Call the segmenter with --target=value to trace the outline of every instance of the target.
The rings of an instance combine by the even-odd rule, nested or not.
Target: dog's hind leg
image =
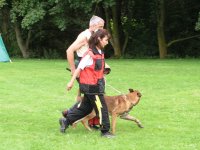
[[[85,121],[84,119],[81,121],[84,126],[87,130],[92,131],[92,130],[88,125],[88,120],[86,119]]]
[[[94,109],[91,113],[83,118],[82,119],[81,121],[85,128],[89,130],[89,131],[93,131],[92,130],[89,126],[88,124],[88,120],[89,120],[95,117],[96,115]]]
[[[138,127],[143,128],[144,128],[140,121],[136,118],[132,116],[127,113],[126,113],[122,115],[121,114],[120,118],[126,120],[134,121],[138,126]]]

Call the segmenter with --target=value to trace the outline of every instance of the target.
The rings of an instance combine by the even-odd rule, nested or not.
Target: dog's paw
[[[143,128],[145,127],[141,124],[138,124],[138,127]]]

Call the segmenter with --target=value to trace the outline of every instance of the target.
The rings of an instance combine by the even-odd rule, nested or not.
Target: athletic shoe
[[[68,110],[64,110],[63,112],[62,110],[62,114],[65,119],[68,113]]]
[[[60,127],[60,131],[61,133],[65,133],[66,127],[66,118],[60,118],[59,121]]]
[[[104,132],[106,133],[101,133],[101,136],[107,138],[114,138],[116,136],[114,135],[113,134],[109,132]]]

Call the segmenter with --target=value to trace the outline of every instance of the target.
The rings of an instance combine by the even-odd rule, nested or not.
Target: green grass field
[[[59,127],[58,120],[61,116],[61,111],[73,105],[75,101],[75,97],[78,86],[77,83],[70,92],[66,92],[66,85],[70,78],[70,73],[65,70],[67,64],[66,60],[27,60],[17,59],[10,63],[0,63],[0,150],[86,150],[90,149],[99,150],[185,150],[196,150],[200,149],[200,60],[196,59],[178,59],[162,60],[154,59],[118,60],[106,60],[112,69],[111,74],[106,77],[107,83],[123,93],[127,93],[129,88],[137,89],[143,94],[140,103],[130,113],[138,118],[144,125],[143,129],[138,128],[133,122],[117,119],[116,139],[108,139],[100,137],[99,131],[88,132],[80,123],[76,129],[68,128],[65,135],[59,132]],[[107,85],[106,90],[107,95],[113,95],[120,94]]]

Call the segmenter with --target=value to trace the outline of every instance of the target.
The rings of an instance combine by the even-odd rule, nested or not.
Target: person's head
[[[101,18],[97,16],[92,16],[91,20],[90,18],[89,26],[92,31],[95,31],[99,29],[103,29],[104,27],[104,20]]]
[[[92,34],[88,42],[89,44],[89,48],[93,49],[96,48],[102,49],[103,48],[107,45],[110,38],[110,35],[106,29],[100,29],[98,30]]]

